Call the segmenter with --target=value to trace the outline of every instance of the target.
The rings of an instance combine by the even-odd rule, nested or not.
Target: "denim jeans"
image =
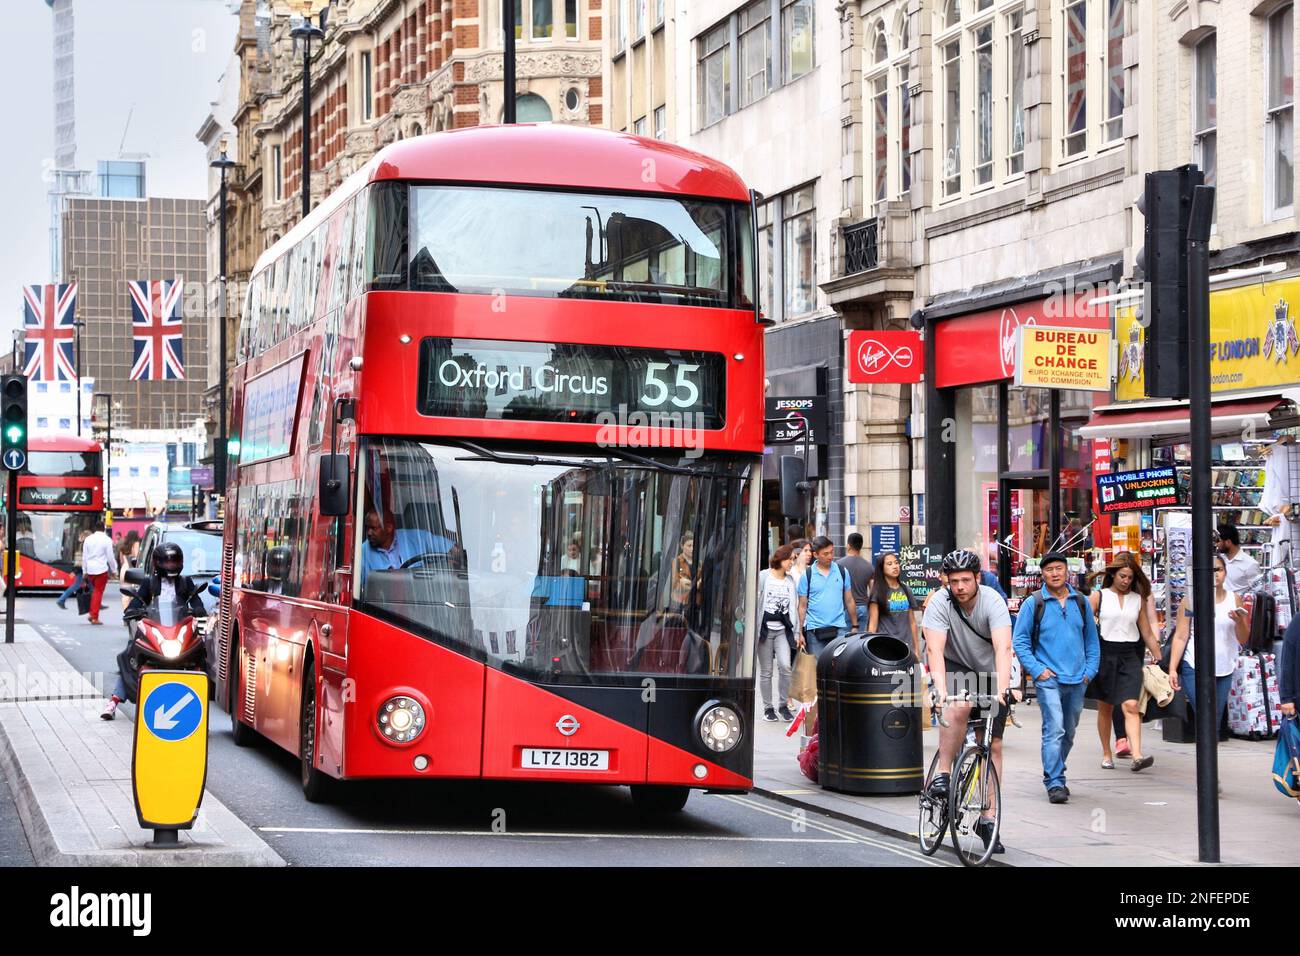
[[[791,650],[785,631],[772,631],[764,629],[763,636],[758,642],[759,686],[763,705],[765,709],[784,706],[789,697],[792,661]],[[772,675],[774,658],[778,674],[778,700],[774,706],[772,699]]]
[[[1042,718],[1042,732],[1041,755],[1045,788],[1049,791],[1055,788],[1066,786],[1066,762],[1073,743],[1076,728],[1083,708],[1085,684],[1062,684],[1054,677],[1043,681],[1035,681]]]
[[[868,626],[869,620],[868,606],[863,604],[856,605],[857,623],[857,631],[862,633],[866,632]]]
[[[834,640],[849,633],[848,628],[844,627],[836,628],[836,635],[828,640],[822,641],[813,636],[810,629],[805,630],[805,637],[808,651],[818,658],[821,652]]]
[[[74,595],[81,589],[83,582],[83,572],[77,570],[74,580],[60,596],[57,600],[62,603]]]
[[[1216,729],[1222,724],[1226,710],[1233,674],[1215,678],[1215,689],[1216,719],[1214,725]],[[1178,674],[1193,714],[1197,712],[1196,699],[1196,671],[1185,659],[1179,665]]]

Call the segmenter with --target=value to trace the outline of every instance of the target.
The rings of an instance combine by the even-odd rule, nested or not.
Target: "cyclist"
[[[996,694],[1000,702],[1009,699],[1013,655],[1011,621],[1005,601],[990,587],[980,584],[981,559],[970,550],[955,550],[943,557],[941,569],[948,583],[931,595],[922,622],[929,667],[937,696]],[[979,717],[968,702],[946,702],[945,716],[949,726],[940,728],[939,759],[931,789],[935,797],[943,798],[949,789],[951,769],[964,740],[968,720]],[[1002,740],[1008,708],[1000,705],[993,720],[991,754],[1000,779],[1002,772]],[[986,846],[993,829],[992,808],[976,828]],[[1004,852],[999,840],[994,852]]]

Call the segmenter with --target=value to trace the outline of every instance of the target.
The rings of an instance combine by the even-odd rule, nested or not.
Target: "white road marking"
[[[486,830],[411,829],[299,827],[259,827],[259,832],[274,833],[341,835],[454,836],[571,839],[684,840],[726,842],[812,844],[849,844],[860,841],[849,838],[832,839],[812,837],[771,837],[688,834],[602,833],[596,832],[518,831],[495,832]]]

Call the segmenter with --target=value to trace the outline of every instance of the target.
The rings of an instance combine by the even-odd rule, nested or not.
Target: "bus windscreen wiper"
[[[456,444],[476,454],[472,456],[458,457],[456,461],[491,461],[504,464],[514,464],[531,466],[548,465],[576,468],[600,467],[602,462],[594,460],[583,461],[526,455],[503,454],[466,440],[458,440]]]
[[[645,456],[619,448],[607,448],[601,450],[606,454],[615,456],[623,459],[658,471],[689,476],[726,477],[725,475],[710,468],[667,464]]]

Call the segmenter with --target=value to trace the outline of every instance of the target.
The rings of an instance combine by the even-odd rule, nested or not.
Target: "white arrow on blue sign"
[[[5,451],[3,458],[4,467],[8,470],[13,471],[18,471],[24,468],[27,460],[26,453],[19,449],[10,449]]]
[[[174,742],[186,739],[197,730],[204,711],[197,696],[191,688],[178,682],[168,682],[160,685],[149,694],[145,716],[147,729],[157,737],[165,741]]]

